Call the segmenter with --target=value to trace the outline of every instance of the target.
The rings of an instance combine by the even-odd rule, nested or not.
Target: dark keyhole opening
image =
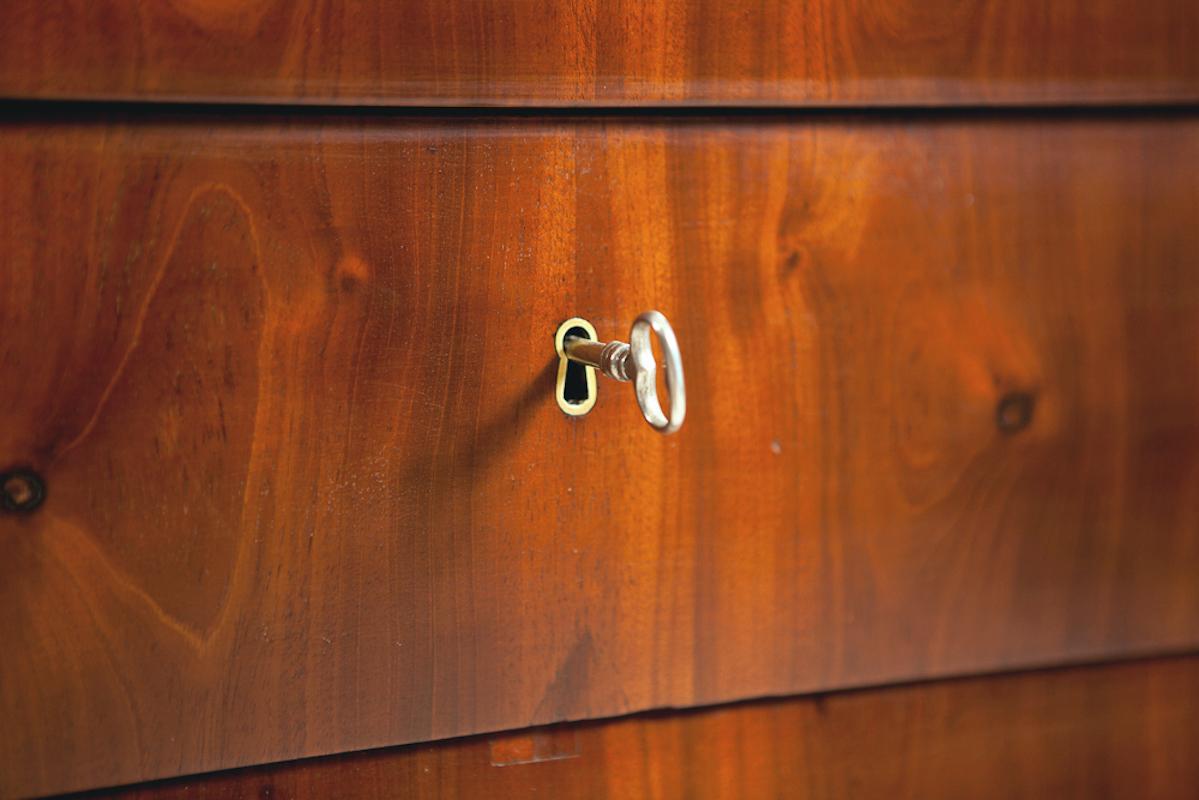
[[[582,404],[589,399],[588,387],[586,377],[586,366],[580,363],[568,360],[563,387],[563,396],[566,402],[575,405]],[[567,330],[564,338],[572,336],[590,340],[591,338],[586,330],[576,326]]]

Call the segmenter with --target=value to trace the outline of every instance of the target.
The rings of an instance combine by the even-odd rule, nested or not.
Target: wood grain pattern
[[[12,97],[156,99],[439,105],[559,105],[692,104],[839,105],[1181,102],[1199,101],[1199,20],[1193,0],[927,0],[768,0],[752,3],[661,0],[394,0],[372,3],[359,0],[163,0],[146,4],[118,0],[7,0],[0,4],[0,94]]]
[[[50,792],[624,712],[1197,647],[1199,643],[1199,263],[1199,117],[1174,114],[1142,118],[935,117],[905,119],[457,120],[137,117],[121,120],[11,118],[0,127],[0,268],[1,462],[30,466],[46,479],[46,502],[32,515],[0,514],[0,636],[6,652],[0,688],[0,795]],[[628,386],[604,385],[592,415],[570,420],[554,405],[552,336],[560,320],[579,313],[609,336],[653,306],[675,322],[688,372],[689,418],[680,435],[661,438],[642,422]]]
[[[1183,659],[958,681],[580,724],[489,739],[478,738],[253,769],[103,794],[128,800],[240,800],[344,797],[465,798],[790,798],[814,800],[969,798],[1005,800],[1015,797],[1073,798],[1132,797],[1154,800],[1193,798],[1199,793],[1199,661]]]

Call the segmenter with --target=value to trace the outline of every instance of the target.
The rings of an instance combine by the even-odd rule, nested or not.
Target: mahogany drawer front
[[[35,98],[106,98],[418,105],[618,105],[629,104],[892,105],[1193,102],[1199,99],[1199,20],[1193,0],[940,0],[769,0],[753,3],[696,3],[691,0],[617,0],[600,4],[575,0],[262,0],[200,3],[193,0],[135,3],[124,0],[6,0],[0,6],[0,96]]]
[[[0,795],[50,792],[630,711],[1192,648],[1199,644],[1199,511],[1194,502],[1199,471],[1199,116],[833,118],[532,120],[142,116],[10,119],[0,126],[1,362],[0,461],[29,466],[46,479],[46,502],[31,515],[2,514]],[[608,382],[589,416],[568,419],[554,404],[553,330],[576,313],[613,335],[645,308],[659,308],[675,322],[688,374],[689,417],[679,435],[660,437],[642,423],[628,388]]]

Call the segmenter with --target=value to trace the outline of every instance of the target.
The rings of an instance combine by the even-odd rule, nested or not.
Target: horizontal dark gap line
[[[540,120],[617,119],[654,121],[723,120],[796,121],[830,119],[878,120],[981,119],[1108,119],[1183,116],[1199,113],[1199,96],[1193,102],[1168,102],[1072,104],[850,105],[774,106],[737,105],[523,106],[482,105],[470,106],[388,106],[320,104],[280,104],[264,103],[121,100],[50,100],[0,97],[0,123],[39,121],[106,122],[115,118],[131,121],[139,119],[211,120],[216,117],[231,123],[243,120],[323,118],[440,120],[475,121],[526,119]]]
[[[829,698],[852,695],[878,694],[943,685],[960,685],[985,681],[1018,679],[1026,676],[1063,674],[1170,662],[1199,661],[1199,649],[1185,647],[1161,648],[1097,658],[1068,659],[1060,662],[1038,663],[897,680],[786,694],[754,696],[694,706],[660,706],[615,715],[563,720],[521,728],[490,730],[460,736],[420,741],[405,741],[392,744],[261,763],[245,764],[212,771],[158,778],[136,783],[90,789],[62,796],[78,798],[100,797],[119,790],[164,788],[240,775],[266,774],[280,769],[297,769],[336,761],[353,759],[374,760],[418,748],[448,748],[464,744],[565,726],[580,730],[645,719],[698,716],[708,713],[741,707],[820,701]]]

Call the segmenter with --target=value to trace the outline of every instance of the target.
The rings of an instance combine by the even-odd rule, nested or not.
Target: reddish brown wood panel
[[[46,502],[32,515],[0,514],[0,638],[6,645],[0,693],[0,794],[47,792],[638,710],[1196,647],[1199,634],[1199,117],[1171,115],[1142,119],[932,118],[905,120],[453,121],[134,118],[124,122],[12,120],[0,127],[0,361],[4,369],[0,462],[30,465],[46,479]],[[629,387],[606,382],[592,415],[567,419],[553,403],[553,334],[560,320],[579,313],[606,335],[623,334],[636,313],[656,306],[675,322],[688,372],[690,415],[680,435],[662,438],[641,421]]]
[[[345,797],[463,798],[794,798],[798,800],[971,798],[1005,800],[1016,797],[1190,799],[1199,792],[1199,661],[1184,659],[949,682],[632,718],[390,750],[253,769],[114,792],[105,796],[135,800],[169,799],[236,800]]]
[[[232,2],[93,0],[6,0],[0,4],[0,94],[14,97],[160,99],[439,105],[713,104],[844,105],[1174,102],[1199,101],[1199,19],[1194,0],[833,0],[695,3],[688,0],[403,0],[244,0]]]

